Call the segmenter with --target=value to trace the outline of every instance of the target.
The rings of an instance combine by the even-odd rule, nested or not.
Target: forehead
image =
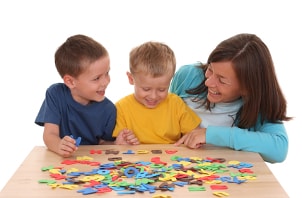
[[[87,69],[92,70],[102,69],[105,70],[109,68],[110,66],[110,60],[109,56],[103,56],[105,57],[101,57],[95,61],[92,62],[87,65]]]
[[[105,56],[107,57],[102,57],[93,62],[87,62],[85,66],[83,66],[83,69],[80,75],[86,75],[92,76],[101,75],[108,72],[110,69],[110,61],[109,57]]]
[[[172,76],[170,75],[163,75],[156,77],[153,76],[149,74],[147,75],[141,74],[143,73],[137,73],[139,74],[135,74],[134,77],[136,84],[139,84],[141,86],[151,86],[149,87],[158,86],[167,86],[169,85],[172,78]]]
[[[210,65],[215,75],[217,75],[225,78],[232,79],[237,79],[237,77],[235,71],[231,62],[229,61],[225,62],[212,62]]]

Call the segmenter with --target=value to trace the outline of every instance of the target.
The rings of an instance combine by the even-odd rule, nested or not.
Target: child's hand
[[[118,135],[116,139],[115,144],[122,145],[137,145],[141,143],[139,141],[133,132],[131,130],[127,129],[123,129]]]
[[[64,136],[66,137],[62,138],[59,144],[59,148],[58,151],[59,155],[63,156],[64,157],[70,157],[77,149],[76,144],[75,146],[76,142],[73,138],[69,136]]]
[[[136,145],[140,144],[139,140],[138,139],[134,133],[133,132],[133,131],[126,129],[125,128],[123,135],[124,139],[127,143],[132,145]]]

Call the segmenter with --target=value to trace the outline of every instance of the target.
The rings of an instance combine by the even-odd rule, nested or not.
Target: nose
[[[110,77],[108,76],[109,77],[102,78],[100,82],[101,86],[103,87],[107,87],[107,85],[108,85],[110,81]]]
[[[205,85],[208,87],[216,87],[217,85],[217,77],[214,76],[216,75],[210,75],[212,76],[208,76],[205,82]]]
[[[157,91],[156,90],[152,90],[149,96],[149,98],[154,99],[156,99],[158,94],[157,95]]]

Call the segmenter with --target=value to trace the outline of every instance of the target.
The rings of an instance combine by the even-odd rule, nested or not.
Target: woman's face
[[[220,102],[227,103],[232,102],[236,100],[241,97],[241,88],[231,62],[227,61],[228,62],[215,62],[211,63],[206,71],[205,75],[206,79],[205,84],[208,88],[208,93],[207,97],[210,102],[213,103],[222,103]]]

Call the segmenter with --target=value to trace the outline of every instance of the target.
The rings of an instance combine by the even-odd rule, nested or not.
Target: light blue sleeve
[[[230,127],[208,126],[206,133],[206,143],[213,144],[213,145],[229,147],[237,150],[255,152],[259,153],[266,162],[275,163],[279,162],[283,162],[286,158],[288,150],[288,138],[284,124],[273,123],[269,123],[265,122],[257,131],[250,131],[246,129],[242,129],[237,127]]]
[[[202,80],[204,80],[204,75],[203,70],[197,67],[198,63],[194,64],[186,65],[180,67],[177,71],[172,79],[169,90],[172,93],[174,93],[182,98],[191,97],[185,91],[191,88],[194,88],[201,83]]]

